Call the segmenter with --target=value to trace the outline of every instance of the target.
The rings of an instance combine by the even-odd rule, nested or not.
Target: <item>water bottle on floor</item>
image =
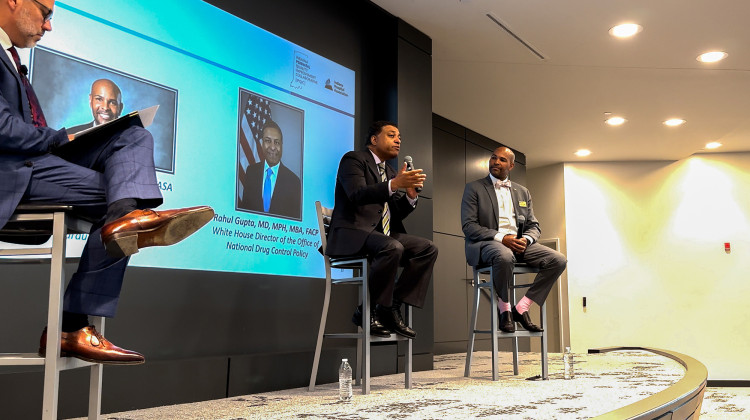
[[[353,394],[352,391],[352,369],[348,363],[348,359],[344,358],[342,361],[339,371],[339,401],[347,401],[351,400]]]
[[[566,347],[563,355],[564,371],[564,379],[568,380],[573,378],[574,374],[573,373],[573,355],[570,347]]]

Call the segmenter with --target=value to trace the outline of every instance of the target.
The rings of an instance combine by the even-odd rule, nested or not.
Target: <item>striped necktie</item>
[[[388,202],[386,201],[384,205],[382,216],[382,223],[383,233],[386,235],[390,235],[390,214]],[[382,163],[377,164],[382,182],[387,182],[387,177],[385,171],[385,162],[380,162]]]

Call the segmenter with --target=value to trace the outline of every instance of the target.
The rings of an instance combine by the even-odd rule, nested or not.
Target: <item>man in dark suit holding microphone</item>
[[[400,309],[402,303],[422,308],[438,251],[434,244],[426,239],[407,234],[402,223],[403,219],[415,209],[418,197],[417,189],[422,188],[426,176],[421,169],[407,171],[405,162],[396,173],[385,161],[398,157],[401,141],[400,133],[395,123],[386,121],[377,121],[370,127],[366,141],[366,150],[348,152],[342,157],[338,170],[335,191],[335,205],[331,221],[326,254],[335,257],[366,254],[370,259],[369,286],[373,310],[371,314],[370,333],[377,336],[389,336],[391,331],[409,338],[414,338],[417,333],[404,323]],[[352,320],[361,327],[362,319],[361,308],[357,308]],[[396,282],[396,276],[399,266],[405,267]],[[405,194],[398,190],[405,189]]]
[[[531,196],[527,188],[508,179],[509,173],[514,168],[515,155],[508,147],[497,147],[489,159],[489,176],[466,184],[461,207],[462,230],[465,236],[465,248],[467,261],[470,265],[491,264],[493,268],[493,281],[495,289],[499,295],[500,329],[505,332],[515,332],[514,321],[520,323],[526,330],[538,332],[543,330],[531,321],[528,310],[532,302],[542,305],[555,282],[566,268],[566,259],[564,255],[537,242],[541,233],[538,222],[533,213]],[[509,302],[508,289],[516,261],[541,269],[525,296],[513,308]]]

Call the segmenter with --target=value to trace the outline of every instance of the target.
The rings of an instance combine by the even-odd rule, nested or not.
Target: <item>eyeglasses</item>
[[[43,20],[45,23],[50,21],[52,19],[53,11],[53,10],[49,8],[37,0],[33,0],[37,5],[37,6],[42,14]]]

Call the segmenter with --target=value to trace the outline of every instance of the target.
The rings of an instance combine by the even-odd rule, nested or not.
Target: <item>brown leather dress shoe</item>
[[[141,364],[145,362],[145,358],[142,354],[132,351],[120,348],[109,341],[98,332],[92,324],[77,331],[67,333],[65,332],[61,333],[61,356],[66,357],[75,357],[82,360],[95,363],[110,364]],[[40,340],[39,356],[46,356],[47,331],[45,327]]]
[[[165,246],[174,244],[186,238],[201,228],[213,218],[214,212],[212,208],[207,206],[199,206],[180,209],[159,211],[153,210],[135,210],[122,217],[103,226],[101,230],[101,237],[107,251],[111,255],[117,257],[125,257],[137,253],[139,249],[152,246]]]

